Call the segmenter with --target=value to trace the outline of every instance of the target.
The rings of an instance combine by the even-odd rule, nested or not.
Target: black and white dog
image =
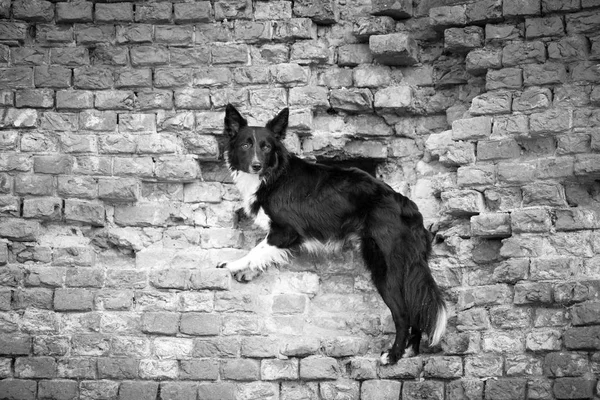
[[[289,153],[282,143],[288,124],[289,109],[284,109],[264,127],[248,126],[246,121],[232,105],[227,105],[223,129],[228,138],[225,157],[235,183],[241,194],[246,214],[255,218],[255,223],[269,231],[265,239],[239,260],[220,264],[219,268],[228,268],[238,281],[249,281],[267,266],[286,263],[294,250],[316,251],[321,248],[335,249],[350,241],[358,243],[365,263],[371,273],[373,282],[392,314],[396,331],[395,341],[389,352],[382,355],[382,364],[396,363],[399,358],[418,354],[422,332],[427,334],[430,344],[435,345],[440,341],[446,327],[447,314],[445,303],[428,266],[428,257],[431,250],[431,236],[423,225],[423,218],[414,202],[359,169],[344,169],[307,162]]]

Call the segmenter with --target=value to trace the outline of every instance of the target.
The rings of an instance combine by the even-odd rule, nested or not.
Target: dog
[[[309,162],[289,153],[282,143],[288,126],[289,109],[285,108],[264,127],[248,126],[247,122],[234,106],[228,104],[225,111],[224,132],[227,138],[225,160],[241,196],[246,214],[254,218],[254,223],[269,231],[266,237],[245,256],[238,260],[219,264],[219,268],[227,268],[238,282],[248,282],[267,267],[286,263],[296,250],[318,251],[323,248],[338,249],[348,242],[358,243],[366,267],[370,270],[373,283],[392,314],[396,332],[395,340],[390,350],[381,354],[381,364],[395,364],[400,358],[418,355],[422,334],[427,334],[430,345],[438,345],[446,328],[447,314],[445,302],[428,266],[428,259],[432,245],[431,235],[423,225],[423,218],[415,203],[367,173],[355,168],[346,169]]]

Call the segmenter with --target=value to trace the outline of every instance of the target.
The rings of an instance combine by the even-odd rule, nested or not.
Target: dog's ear
[[[224,125],[224,133],[232,137],[236,135],[243,127],[247,126],[247,122],[232,104],[227,104],[225,112]]]
[[[288,126],[289,112],[289,108],[285,108],[273,119],[267,123],[266,128],[272,131],[279,140],[282,140],[285,136],[286,130]]]

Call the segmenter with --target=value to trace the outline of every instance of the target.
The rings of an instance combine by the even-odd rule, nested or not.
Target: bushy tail
[[[428,331],[428,336],[430,345],[432,346],[436,345],[440,342],[442,337],[445,332],[447,324],[447,310],[444,302],[442,301],[436,306],[438,307],[435,313],[435,323],[432,328],[432,331]]]

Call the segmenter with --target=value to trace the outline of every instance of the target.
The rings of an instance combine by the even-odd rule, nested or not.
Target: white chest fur
[[[260,180],[258,175],[246,173],[241,171],[235,171],[231,173],[236,186],[240,192],[244,209],[247,215],[255,218],[255,224],[264,229],[268,229],[270,225],[270,219],[264,212],[262,207],[255,216],[252,212],[252,206],[256,200],[256,192],[260,185]]]

